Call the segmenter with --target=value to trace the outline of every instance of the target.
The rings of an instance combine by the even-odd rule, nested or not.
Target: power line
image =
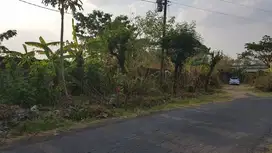
[[[30,5],[44,9],[51,11],[58,12],[58,13],[61,11],[53,9],[49,8],[39,5],[29,2],[23,0],[19,0],[19,1]],[[72,13],[64,12],[67,14],[71,14]]]
[[[252,18],[251,18],[239,16],[232,14],[230,14],[222,12],[206,9],[198,7],[196,7],[189,5],[176,2],[172,2],[174,1],[170,2],[171,3],[178,5],[184,6],[187,7],[196,9],[208,12],[219,14],[227,16],[230,16],[243,19],[249,20],[260,21]],[[57,10],[49,8],[39,5],[29,2],[28,2],[24,0],[19,0],[19,1],[27,4],[30,5],[44,9],[51,11],[58,12],[59,14],[59,10]],[[142,1],[155,4],[157,3],[151,0],[140,0]],[[236,4],[238,5],[240,3],[234,3],[229,1],[223,0],[218,0],[221,1],[227,2],[231,3]],[[258,8],[260,10],[268,12],[272,12],[272,11],[265,10]],[[241,4],[240,5],[241,5],[249,7],[249,6]],[[72,13],[64,12],[67,14],[71,14]],[[270,21],[269,23],[271,23]]]
[[[242,19],[256,21],[261,21],[256,19],[240,16],[239,16],[232,14],[221,12],[208,9],[206,9],[202,8],[189,5],[175,2],[170,2],[174,4],[183,6],[196,9],[212,13],[221,14],[221,15],[230,16]],[[270,24],[272,23],[270,22],[269,22]]]
[[[152,3],[156,4],[156,2],[149,0],[140,0],[142,1],[150,3]]]
[[[171,4],[174,4],[182,6],[191,8],[204,11],[212,13],[219,14],[227,16],[229,16],[242,19],[246,20],[257,21],[261,21],[259,20],[247,17],[240,16],[232,14],[221,12],[213,10],[203,8],[199,7],[197,7],[185,4],[180,3],[173,1],[168,2]],[[157,3],[149,0],[148,0],[140,0],[142,1],[152,3]],[[227,1],[225,0],[219,0],[222,1]],[[272,22],[268,22],[271,24]],[[242,3],[241,5],[243,5]],[[245,6],[247,6],[246,4]],[[266,11],[268,11],[267,9]]]
[[[272,10],[268,10],[260,8],[254,7],[247,5],[239,3],[236,3],[231,1],[223,0],[218,0],[226,3],[234,4],[232,5],[238,5],[244,7],[253,9],[264,12],[268,13],[272,13]]]

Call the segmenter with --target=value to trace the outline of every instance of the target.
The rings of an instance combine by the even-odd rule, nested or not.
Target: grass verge
[[[247,85],[248,86],[244,86],[245,91],[246,91],[251,94],[258,97],[272,97],[272,92],[265,92],[257,89],[251,86]]]
[[[268,152],[266,153],[272,153],[272,145],[269,145],[268,148]]]
[[[70,131],[76,129],[81,129],[93,125],[97,123],[105,122],[115,118],[101,119],[103,120],[93,119],[89,119],[78,122],[74,122],[66,119],[55,117],[54,118],[50,117],[48,118],[46,117],[42,118],[42,117],[34,120],[30,120],[20,123],[20,125],[13,129],[10,134],[11,139],[8,141],[16,140],[27,137],[38,136],[56,135],[60,132],[65,132]],[[131,118],[139,116],[146,115],[161,111],[165,111],[178,108],[189,107],[194,106],[198,106],[202,104],[217,102],[222,102],[232,100],[231,95],[225,92],[221,92],[217,92],[209,95],[202,95],[195,98],[189,98],[183,99],[173,98],[168,102],[164,104],[155,106],[150,108],[137,108],[132,110],[118,109],[114,109],[114,117],[119,119],[126,118]]]

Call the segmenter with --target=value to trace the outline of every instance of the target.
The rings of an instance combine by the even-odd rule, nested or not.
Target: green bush
[[[210,86],[216,88],[220,88],[222,83],[219,77],[217,76],[219,75],[212,75],[210,81]]]
[[[247,73],[245,74],[244,83],[250,84],[249,85],[253,86],[256,80],[256,74],[252,73]]]
[[[53,81],[54,77],[55,77],[53,73],[50,69],[50,65],[46,62],[36,62],[28,69],[23,68],[19,67],[12,68],[8,68],[0,72],[0,103],[5,104],[12,104],[19,105],[25,107],[30,107],[34,105],[52,105],[56,103],[60,96],[60,89],[53,87]]]
[[[109,109],[103,106],[99,105],[91,105],[87,103],[85,104],[75,104],[71,105],[67,108],[66,108],[61,111],[61,116],[62,116],[67,119],[76,121],[80,121],[85,119],[96,118],[100,119],[103,118],[112,117],[114,113]]]
[[[39,118],[31,120],[27,120],[22,122],[11,131],[12,135],[20,135],[26,133],[35,133],[43,131],[46,131],[54,129],[64,127],[73,125],[72,124],[72,122],[68,120],[66,120],[62,118],[57,117],[53,118],[46,118],[40,117],[42,118]]]
[[[88,64],[90,65],[86,65],[84,80],[83,89],[84,87],[84,93],[85,95],[96,94],[100,94],[104,95],[107,94],[111,94],[113,93],[116,86],[116,83],[114,79],[113,78],[113,74],[112,74],[104,69],[103,68],[100,64]]]
[[[258,89],[262,91],[268,92],[272,92],[272,75],[270,74],[263,76],[259,76],[256,80],[254,86]]]

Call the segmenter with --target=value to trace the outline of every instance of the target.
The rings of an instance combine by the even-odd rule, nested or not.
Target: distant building
[[[260,71],[266,71],[270,68],[269,67],[263,64],[253,65],[237,65],[233,64],[231,68],[234,69],[244,69],[244,71],[250,73],[254,73]]]

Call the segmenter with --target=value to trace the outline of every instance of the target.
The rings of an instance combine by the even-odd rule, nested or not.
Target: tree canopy
[[[258,43],[254,42],[250,43],[246,43],[245,46],[246,51],[241,54],[241,58],[246,58],[252,61],[254,60],[258,60],[263,62],[266,66],[270,67],[272,62],[272,39],[270,36],[266,35],[262,37],[262,41],[261,39]]]
[[[15,30],[9,30],[3,33],[0,33],[0,53],[3,52],[7,51],[8,49],[4,46],[1,45],[1,43],[5,40],[7,40],[17,35],[17,31]]]
[[[93,12],[86,15],[85,15],[82,13],[78,12],[74,14],[74,17],[76,21],[77,21],[76,26],[77,35],[81,37],[79,38],[91,38],[95,37],[99,34],[104,31],[107,26],[112,22],[112,14],[106,13],[102,12],[104,11],[94,10]]]
[[[82,4],[83,4],[81,0],[42,0],[42,3],[46,5],[50,5],[54,7],[56,7],[57,6],[59,10],[64,9],[66,11],[70,9],[74,12],[78,9],[80,10],[84,9],[82,8]]]
[[[213,52],[203,44],[203,39],[197,31],[195,22],[179,22],[173,17],[168,18],[166,28],[166,35],[163,39],[164,20],[161,13],[149,11],[145,15],[132,18],[123,14],[116,16],[99,10],[95,10],[84,14],[77,11],[82,9],[82,0],[42,0],[43,4],[59,9],[60,25],[59,41],[46,42],[47,38],[39,37],[39,41],[26,40],[21,51],[6,50],[0,59],[0,105],[18,105],[25,108],[41,107],[43,111],[28,116],[26,124],[19,124],[23,134],[26,127],[32,127],[31,122],[39,123],[41,118],[42,127],[54,128],[65,122],[105,118],[120,115],[125,111],[131,112],[145,110],[158,105],[165,105],[168,101],[172,103],[174,99],[186,97],[185,92],[198,92],[213,85],[210,81],[220,84],[219,79],[213,79],[215,66],[221,58],[221,53]],[[72,40],[64,40],[64,25],[65,11],[72,11],[74,19],[72,21]],[[10,30],[0,35],[0,43],[16,35],[16,31]],[[45,59],[36,59],[34,55],[44,55]],[[198,93],[187,95],[194,98]],[[29,52],[28,46],[35,48]],[[159,74],[163,74],[159,79]]]

